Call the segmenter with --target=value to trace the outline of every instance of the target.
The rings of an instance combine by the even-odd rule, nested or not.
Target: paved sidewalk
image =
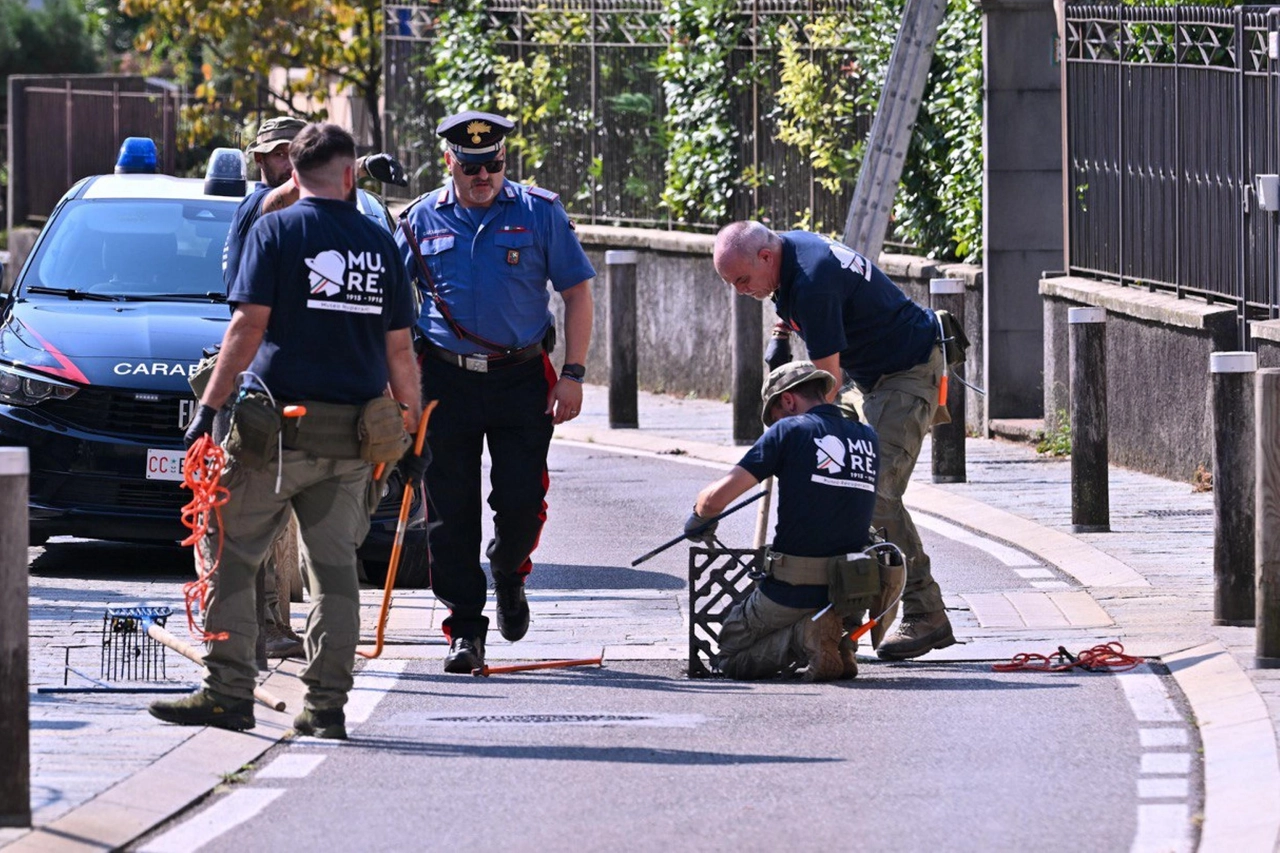
[[[1172,671],[1193,709],[1204,748],[1206,802],[1200,850],[1273,851],[1280,839],[1280,778],[1276,734],[1280,713],[1280,671],[1253,668],[1253,629],[1213,627],[1212,622],[1212,494],[1193,492],[1190,485],[1112,468],[1110,534],[1070,534],[1070,463],[1037,456],[1029,446],[975,439],[967,445],[969,483],[940,485],[930,483],[927,446],[906,499],[925,524],[956,525],[1007,542],[1079,583],[1047,582],[1037,591],[999,596],[954,596],[947,599],[959,637],[969,641],[933,655],[951,659],[996,659],[1063,641],[1071,650],[1118,638],[1130,652],[1158,658]],[[139,709],[150,697],[133,694],[37,694],[31,702],[34,832],[0,829],[0,845],[17,850],[89,850],[121,845],[208,793],[221,778],[269,749],[286,731],[291,715],[260,710],[260,725],[251,735],[156,726]],[[604,648],[606,659],[683,659],[687,653],[687,593],[638,590],[537,590],[530,591],[536,619],[521,646],[490,648],[493,661],[516,651],[525,659],[596,656]],[[607,418],[607,388],[588,385],[583,416],[557,429],[557,439],[732,465],[744,451],[730,440],[731,410],[727,403],[641,394],[639,430],[611,430]],[[137,584],[117,591],[117,601],[106,602],[66,581],[32,599],[32,689],[61,685],[66,645],[76,646],[73,662],[97,654],[104,604],[179,604],[173,584]],[[386,658],[437,657],[444,652],[436,621],[443,616],[430,592],[398,593],[388,622]],[[296,706],[300,692],[292,662],[273,671],[267,685]],[[169,677],[176,683],[195,684],[199,668],[170,654]],[[382,593],[367,589],[362,596],[364,625],[374,624]],[[607,616],[624,616],[628,636],[609,635]]]

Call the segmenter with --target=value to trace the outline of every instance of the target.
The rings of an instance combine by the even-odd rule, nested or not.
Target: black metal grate
[[[132,607],[128,608],[108,608],[103,618],[102,637],[101,677],[105,680],[163,680],[166,676],[165,647],[150,636],[146,630],[153,623],[163,628],[172,611],[167,607]]]
[[[165,439],[176,443],[183,435],[182,419],[184,402],[190,400],[189,396],[158,395],[159,399],[138,399],[134,393],[110,392],[91,388],[82,390],[66,400],[48,401],[41,405],[41,411],[50,417],[88,432],[140,439]]]
[[[718,636],[724,618],[733,605],[744,599],[754,588],[757,582],[750,576],[763,569],[763,550],[690,548],[689,563],[690,600],[688,677],[708,677],[715,674],[710,658],[719,651]]]

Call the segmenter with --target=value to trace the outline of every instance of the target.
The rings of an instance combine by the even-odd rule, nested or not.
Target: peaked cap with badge
[[[462,162],[485,162],[495,159],[497,153],[502,149],[504,136],[514,129],[514,123],[501,116],[490,113],[475,111],[466,111],[443,119],[436,128],[437,134],[446,140],[451,152]]]

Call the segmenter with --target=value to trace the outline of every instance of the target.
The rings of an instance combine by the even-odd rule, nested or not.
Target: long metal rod
[[[764,497],[768,493],[765,489],[717,515],[705,520],[703,525],[693,532],[701,531],[708,525],[721,519]],[[686,538],[686,533],[678,536],[638,558],[632,561],[630,565],[634,567],[674,546]]]

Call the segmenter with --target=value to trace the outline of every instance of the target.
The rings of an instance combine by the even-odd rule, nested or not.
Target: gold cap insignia
[[[468,123],[466,128],[466,132],[470,137],[473,144],[480,144],[483,135],[492,132],[492,128],[489,123],[481,121],[473,121]]]

